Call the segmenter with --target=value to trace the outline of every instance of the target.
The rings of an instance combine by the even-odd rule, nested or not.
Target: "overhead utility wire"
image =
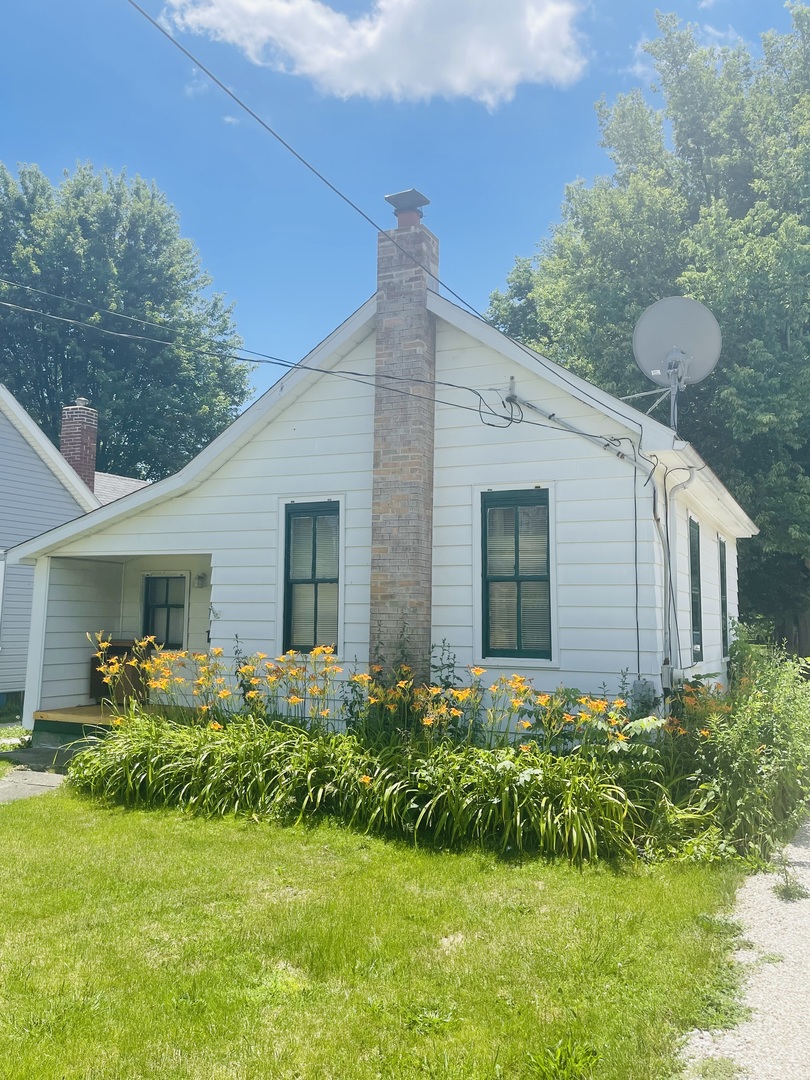
[[[359,215],[378,232],[387,232],[357,204],[334,184],[299,152],[192,53],[176,39],[156,20],[134,0],[126,0],[137,11],[176,48],[214,83],[240,108],[244,111],[338,197]],[[479,310],[433,273],[401,245],[388,233],[390,241],[417,266],[424,271],[477,318],[488,326],[492,325]],[[601,409],[607,408],[627,422],[627,417],[612,406],[603,402],[579,387],[579,393],[587,397]],[[504,333],[505,337],[527,354],[531,359],[536,360],[536,354],[523,343]],[[640,421],[630,420],[639,427],[639,440],[644,432]],[[561,377],[572,389],[575,385],[561,373]],[[632,444],[632,440],[624,439]]]
[[[287,360],[267,354],[255,353],[262,358],[251,362],[271,364],[290,370],[304,370],[337,377],[367,385],[368,379],[377,378],[385,380],[433,385],[468,392],[478,398],[478,405],[474,407],[433,397],[430,399],[436,403],[478,413],[484,424],[483,413],[487,412],[499,420],[506,421],[506,427],[523,419],[515,417],[515,409],[510,407],[510,415],[506,416],[496,412],[484,398],[481,392],[470,386],[437,380],[416,379],[407,376],[387,375],[354,371],[334,371]],[[0,306],[78,327],[97,331],[106,335],[124,339],[174,347],[183,347],[177,343],[142,335],[110,330],[88,322],[52,314],[6,301],[0,300]],[[221,353],[192,347],[190,351],[202,356],[209,356],[218,359],[228,358],[241,361],[249,359],[234,353]],[[408,396],[425,397],[395,386],[389,389]]]
[[[386,231],[355,202],[335,185],[271,126],[194,55],[178,41],[156,20],[134,0],[126,0],[136,10],[174,46],[181,52],[269,134],[274,138],[307,169],[378,232]],[[476,315],[482,318],[475,308],[440,279],[435,279],[456,299]],[[430,272],[401,245],[391,237],[395,246],[415,262],[420,268]]]
[[[6,301],[0,301],[0,305],[18,311],[98,331],[109,336],[177,347],[184,347],[182,342],[172,342],[148,336],[111,330],[89,322],[56,315]],[[91,308],[92,310],[175,333],[183,333],[187,329],[158,323],[136,317],[94,304],[90,301],[67,297],[0,277],[0,283],[26,290],[48,298]],[[482,416],[485,411],[502,420],[507,420],[507,424],[526,422],[524,410],[517,401],[509,401],[510,417],[506,417],[496,413],[477,390],[465,385],[433,380],[433,384],[470,392],[479,398],[478,412],[483,423],[487,423]],[[231,359],[256,363],[267,363],[288,368],[299,367],[303,370],[318,370],[270,354],[242,347],[239,351],[251,354],[250,359],[234,353],[227,354]],[[633,447],[635,457],[636,445],[629,437],[589,435],[588,437],[616,446],[626,441]],[[431,380],[422,380],[412,377],[389,374],[380,377],[385,379],[427,384]],[[219,357],[223,355],[191,346],[191,350],[200,355]],[[337,375],[356,375],[363,378],[371,378],[365,373],[328,372]],[[554,429],[558,426],[531,424]],[[557,421],[560,426],[567,427],[564,421]],[[507,408],[507,401],[501,398],[503,406]],[[520,415],[515,417],[516,408]],[[549,419],[555,419],[553,414]]]
[[[471,393],[479,400],[475,407],[434,397],[430,399],[436,403],[477,413],[484,424],[500,427],[521,424],[559,432],[567,430],[557,422],[545,423],[528,419],[519,402],[507,402],[496,387],[491,389],[501,397],[502,406],[509,409],[509,415],[500,414],[485,400],[481,391],[467,385],[438,380],[421,379],[408,376],[386,375],[348,370],[335,371],[288,360],[253,350],[244,350],[260,358],[253,361],[234,352],[220,353],[191,346],[189,350],[199,355],[222,359],[226,357],[239,361],[265,363],[291,370],[303,370],[325,375],[331,375],[366,385],[369,379],[381,379],[386,381],[439,386]],[[45,312],[7,301],[0,300],[1,307],[95,331],[117,338],[173,347],[184,347],[179,343],[143,335],[110,330],[93,323]],[[573,433],[603,442],[606,448],[614,449],[616,442],[629,441],[634,449],[634,457],[639,450],[631,440],[571,429]],[[402,388],[389,386],[391,390],[406,396],[425,397]],[[490,424],[483,418],[485,413],[504,423]]]

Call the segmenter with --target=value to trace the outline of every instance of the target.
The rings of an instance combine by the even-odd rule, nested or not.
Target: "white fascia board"
[[[140,489],[83,517],[55,528],[9,550],[9,563],[33,563],[42,555],[55,553],[62,544],[102,531],[109,525],[135,515],[143,510],[192,490],[216,471],[260,430],[295,401],[313,375],[332,368],[372,331],[377,307],[375,294],[246,410],[221,434],[180,471],[156,483]]]
[[[5,386],[0,383],[0,410],[37,455],[56,477],[84,511],[88,512],[97,508],[101,505],[100,501],[46,436],[32,418]]]
[[[555,387],[567,392],[595,410],[616,419],[633,433],[641,436],[642,449],[646,452],[657,452],[674,449],[678,441],[676,433],[671,429],[543,356],[532,349],[513,340],[486,322],[433,292],[428,292],[428,308],[433,314],[536,375],[540,375]]]
[[[682,490],[685,498],[693,497],[696,503],[704,508],[728,534],[738,539],[754,537],[760,530],[693,446],[685,442],[680,442],[674,454],[660,454],[660,461],[668,469],[695,470],[693,480]]]

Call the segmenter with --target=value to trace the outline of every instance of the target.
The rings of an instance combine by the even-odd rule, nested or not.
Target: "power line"
[[[126,0],[137,11],[176,48],[228,96],[231,100],[257,123],[339,198],[378,232],[387,232],[356,203],[334,184],[229,87],[134,0]],[[456,292],[445,282],[434,274],[391,236],[387,233],[391,242],[417,266],[425,272],[478,319],[488,326],[492,325],[478,309]],[[643,433],[643,422],[627,417],[625,413],[608,403],[603,402],[565,377],[562,367],[559,374],[567,385],[595,404],[599,411],[607,409],[626,423],[632,423],[639,427],[639,450]],[[536,354],[521,342],[500,331],[505,337],[524,352],[536,363]],[[635,446],[629,438],[625,440]]]
[[[349,370],[335,371],[291,361],[254,350],[245,350],[260,359],[252,359],[233,352],[220,352],[185,346],[190,351],[201,356],[209,356],[219,360],[227,358],[247,363],[264,363],[290,370],[310,371],[319,374],[336,376],[344,379],[366,385],[370,379],[380,379],[390,382],[404,382],[414,385],[438,386],[473,394],[479,402],[475,407],[431,396],[434,403],[477,413],[482,422],[488,426],[504,427],[521,424],[559,432],[566,430],[558,424],[528,420],[517,402],[506,402],[497,388],[489,388],[499,395],[504,409],[509,409],[509,416],[496,412],[483,396],[483,392],[468,385],[439,380],[429,380],[391,374],[387,375]],[[143,335],[110,330],[96,324],[53,314],[0,299],[0,306],[27,314],[99,332],[116,338],[177,348],[182,346],[178,343]],[[608,447],[629,441],[635,454],[641,451],[630,438],[590,433],[578,430],[574,432],[602,442]],[[416,394],[402,387],[388,386],[389,390],[408,396],[426,398],[425,394]],[[494,424],[484,418],[487,414],[500,423]]]
[[[126,0],[136,10],[175,47],[226,94],[240,108],[245,112],[275,139],[309,171],[378,232],[386,231],[357,204],[334,184],[306,158],[300,153],[274,128],[258,114],[194,55],[187,49],[134,0]],[[438,283],[463,305],[480,318],[484,318],[477,310],[437,276]],[[417,265],[431,276],[436,277],[425,266],[392,237],[390,237],[395,246]]]
[[[464,406],[459,403],[446,401],[432,397],[433,402],[476,412],[483,418],[483,413],[488,412],[493,416],[510,424],[515,422],[514,409],[510,409],[510,415],[506,416],[496,413],[484,398],[482,392],[466,385],[437,380],[416,379],[407,376],[387,375],[354,371],[335,371],[288,360],[252,350],[242,350],[261,358],[255,360],[233,353],[193,348],[189,349],[198,355],[254,363],[265,363],[291,370],[296,369],[340,377],[351,381],[367,383],[369,379],[381,378],[385,380],[437,386],[468,392],[477,397],[479,403],[477,407]],[[142,335],[110,330],[96,324],[49,313],[0,299],[0,306],[24,313],[71,325],[80,328],[93,330],[117,338],[172,347],[182,347],[178,343]],[[400,388],[388,388],[409,396],[425,397]]]

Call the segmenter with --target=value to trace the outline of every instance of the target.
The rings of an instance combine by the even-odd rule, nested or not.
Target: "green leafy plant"
[[[569,1036],[552,1047],[546,1047],[540,1056],[528,1052],[529,1075],[538,1080],[592,1080],[596,1075],[594,1070],[600,1059],[599,1055],[593,1047],[576,1042]]]

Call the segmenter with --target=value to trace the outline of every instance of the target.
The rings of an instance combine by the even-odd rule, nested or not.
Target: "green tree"
[[[62,406],[84,395],[99,412],[98,470],[155,480],[177,471],[233,420],[249,393],[250,366],[231,357],[241,343],[222,297],[210,291],[211,279],[202,270],[194,244],[180,236],[178,214],[154,184],[81,166],[55,188],[36,166],[22,166],[17,179],[0,164],[0,277],[58,296],[89,301],[94,306],[82,306],[0,284],[0,301],[76,321],[70,324],[0,305],[0,378],[57,445]],[[74,323],[86,322],[102,329],[166,341],[170,344],[109,335]],[[103,308],[165,326],[149,326],[104,313]]]
[[[745,614],[762,613],[775,618],[778,631],[807,655],[810,648],[810,291],[810,8],[792,4],[792,32],[763,35],[761,56],[754,57],[745,45],[720,49],[699,44],[695,30],[671,15],[659,16],[660,36],[646,47],[658,73],[651,105],[639,89],[597,107],[603,144],[615,165],[612,175],[566,189],[562,218],[533,261],[519,259],[504,292],[493,294],[489,315],[503,329],[616,394],[629,394],[650,388],[634,363],[631,342],[635,321],[647,305],[666,295],[684,294],[704,302],[718,317],[724,338],[722,359],[710,378],[688,392],[679,425],[759,525],[762,536],[741,546],[741,600]]]

